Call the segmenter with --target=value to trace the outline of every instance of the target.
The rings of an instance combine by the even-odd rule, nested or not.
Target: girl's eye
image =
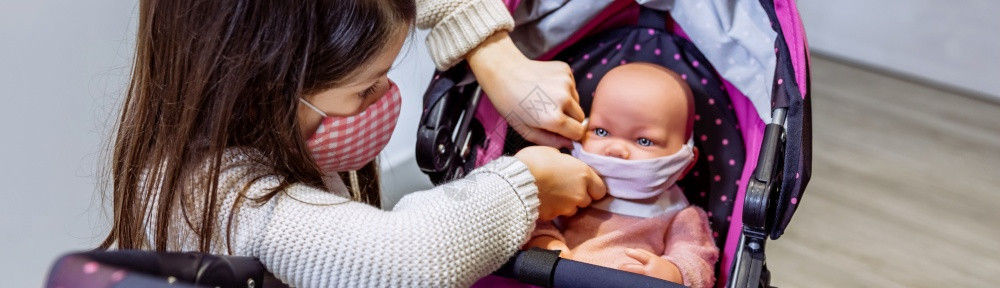
[[[596,135],[600,137],[605,137],[609,134],[608,133],[605,129],[601,128],[597,128],[593,130],[595,134]]]
[[[646,147],[654,145],[652,144],[654,143],[650,140],[646,138],[639,138],[637,141],[637,142],[640,146],[644,146]]]
[[[357,95],[363,100],[364,100],[372,96],[377,89],[378,87],[378,82],[376,82],[376,83],[360,93]]]

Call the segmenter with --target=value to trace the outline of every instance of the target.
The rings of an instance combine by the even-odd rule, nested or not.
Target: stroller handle
[[[603,287],[686,287],[679,284],[656,278],[562,258],[558,257],[559,252],[537,248],[533,248],[518,252],[493,275],[514,279],[526,283],[543,287],[578,288]]]

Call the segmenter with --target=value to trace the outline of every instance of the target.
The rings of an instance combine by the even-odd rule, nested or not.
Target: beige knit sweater
[[[465,287],[500,267],[527,239],[538,216],[538,199],[534,179],[523,163],[511,157],[503,157],[475,170],[466,178],[403,197],[392,211],[384,211],[362,203],[350,201],[346,186],[336,177],[327,178],[327,191],[303,185],[293,185],[261,206],[238,196],[244,187],[249,187],[245,195],[250,198],[258,197],[279,184],[279,176],[269,176],[265,166],[251,162],[243,153],[231,151],[224,156],[224,168],[219,179],[218,234],[213,240],[212,254],[228,254],[226,242],[230,241],[233,254],[256,257],[282,281],[298,287]],[[191,213],[186,217],[175,209],[167,249],[173,251],[198,250],[198,235],[185,222],[198,222]],[[232,223],[231,238],[225,239],[229,213],[235,204],[239,206]]]
[[[426,41],[432,59],[439,70],[444,70],[459,62],[470,51],[495,32],[503,30],[510,32],[514,26],[514,20],[501,0],[417,0],[417,27],[421,29],[431,29]]]

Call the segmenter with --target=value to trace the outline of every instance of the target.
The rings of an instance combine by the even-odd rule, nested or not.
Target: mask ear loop
[[[352,200],[360,202],[362,201],[361,196],[361,192],[359,182],[359,178],[356,170],[348,171],[351,192]]]
[[[327,114],[304,99],[303,98],[299,98],[299,101],[303,104],[310,108],[314,111],[323,116],[324,118],[329,116]]]

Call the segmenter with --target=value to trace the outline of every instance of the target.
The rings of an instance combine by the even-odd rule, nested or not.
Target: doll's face
[[[688,141],[693,124],[690,116],[693,112],[693,102],[690,90],[677,74],[659,66],[643,63],[630,63],[611,70],[601,80],[595,92],[586,134],[581,142],[583,149],[591,153],[624,159],[646,159],[666,156],[676,153]]]

